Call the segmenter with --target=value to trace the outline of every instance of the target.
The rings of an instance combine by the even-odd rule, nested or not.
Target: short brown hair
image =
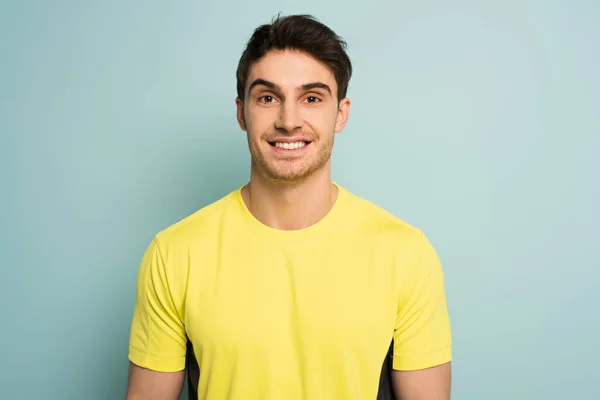
[[[294,15],[283,17],[278,15],[271,24],[262,25],[256,28],[245,49],[239,61],[237,72],[237,95],[243,102],[245,93],[245,88],[251,65],[259,60],[271,50],[294,50],[302,52],[325,64],[333,72],[338,88],[338,102],[346,97],[347,89],[352,73],[352,67],[351,62],[346,52],[346,42],[328,27],[310,15]]]

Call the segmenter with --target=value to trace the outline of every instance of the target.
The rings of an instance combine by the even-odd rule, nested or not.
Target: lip
[[[298,139],[296,139],[290,142],[302,141],[305,141],[306,143],[304,146],[296,149],[285,149],[279,148],[276,146],[269,143],[269,145],[273,151],[273,152],[279,156],[298,156],[302,154],[304,152],[311,146],[311,142],[309,141]],[[291,141],[287,141],[285,142],[289,142]]]
[[[279,138],[269,141],[269,145],[271,143],[279,142],[284,143],[291,143],[303,141],[302,142],[310,143],[311,141],[304,137],[296,137],[290,138],[284,137],[286,138]]]

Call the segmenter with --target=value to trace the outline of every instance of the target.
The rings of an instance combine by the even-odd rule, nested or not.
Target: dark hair
[[[243,102],[245,93],[244,93],[251,65],[259,60],[270,51],[277,50],[295,50],[305,53],[328,66],[333,73],[338,87],[338,102],[346,97],[347,89],[352,73],[352,67],[351,62],[346,52],[346,42],[328,27],[310,15],[294,15],[283,17],[278,15],[271,24],[262,25],[256,28],[245,49],[239,61],[237,72],[237,95]]]

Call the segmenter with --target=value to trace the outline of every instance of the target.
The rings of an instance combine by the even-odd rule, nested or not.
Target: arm
[[[427,238],[422,234],[420,246],[413,244],[413,248],[420,249],[407,264],[402,281],[394,339],[392,382],[394,394],[398,400],[450,400],[452,344],[450,323],[447,309],[442,266],[435,250]]]
[[[168,248],[162,252],[158,240],[154,239],[145,251],[139,270],[136,291],[136,297],[129,343],[129,368],[126,400],[177,400],[180,395],[185,377],[185,364],[187,339],[182,317],[184,304],[181,298],[181,283],[178,277],[182,275],[174,266],[182,263],[173,262],[172,256],[165,261],[162,255],[170,253]]]
[[[130,362],[129,367],[128,385],[126,397],[126,400],[178,400],[184,383],[185,371],[173,372],[158,372],[140,367]]]
[[[400,400],[450,400],[451,376],[451,363],[446,363],[441,365],[421,370],[407,371],[392,371],[392,384],[396,398]]]

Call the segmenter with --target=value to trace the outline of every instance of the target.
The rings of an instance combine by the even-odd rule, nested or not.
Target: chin
[[[266,179],[274,182],[283,184],[298,183],[305,181],[324,167],[327,163],[329,157],[324,157],[316,159],[308,155],[293,159],[282,159],[270,158],[268,155],[255,150],[252,154],[252,163],[255,170]]]
[[[274,171],[266,171],[265,175],[270,179],[276,182],[283,183],[292,183],[301,182],[307,179],[311,174],[310,172],[302,171],[288,171],[284,172],[280,171]]]

